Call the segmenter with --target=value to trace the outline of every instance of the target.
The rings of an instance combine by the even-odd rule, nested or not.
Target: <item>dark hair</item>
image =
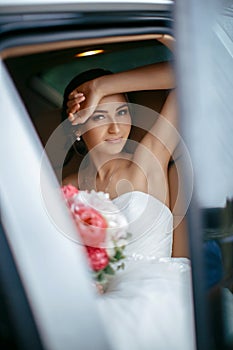
[[[95,68],[97,69],[92,69],[85,71],[81,73],[76,76],[69,82],[64,91],[63,97],[62,112],[62,121],[64,121],[67,117],[67,111],[66,113],[67,107],[68,97],[71,92],[76,88],[84,83],[105,75],[109,75],[114,73],[109,70],[102,69],[100,68]]]
[[[106,75],[114,74],[109,70],[102,69],[100,68],[95,68],[97,69],[92,69],[85,71],[81,73],[76,76],[69,82],[64,91],[63,98],[62,110],[61,112],[62,122],[64,122],[67,118],[67,111],[66,113],[67,107],[68,97],[71,92],[79,86],[86,82],[97,78]],[[82,140],[80,141],[76,141],[73,143],[73,147],[71,147],[67,154],[64,164],[65,165],[71,160],[74,154],[74,152],[79,153],[79,154],[84,156],[87,152],[84,141]],[[75,129],[70,123],[68,123],[64,125],[65,129],[65,133],[66,133],[68,137],[72,137],[72,135]]]

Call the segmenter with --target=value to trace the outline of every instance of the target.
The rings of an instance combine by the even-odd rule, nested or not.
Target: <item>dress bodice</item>
[[[165,350],[169,349],[176,350],[195,350],[195,337],[192,298],[192,289],[190,264],[188,259],[171,257],[173,229],[172,214],[168,207],[152,196],[138,191],[122,194],[114,200],[114,204],[125,214],[129,224],[128,231],[132,233],[131,239],[126,247],[125,269],[118,271],[111,279],[104,294],[99,297],[97,305],[112,346],[114,350],[149,350],[154,349]]]
[[[129,260],[134,260],[155,259],[163,257],[171,257],[173,230],[173,217],[169,208],[160,201],[151,195],[138,191],[133,191],[121,195],[113,200],[114,204],[123,212],[129,224],[128,231],[132,235],[126,248],[125,252]]]

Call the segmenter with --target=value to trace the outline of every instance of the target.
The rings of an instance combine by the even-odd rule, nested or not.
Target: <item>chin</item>
[[[118,148],[116,147],[117,148],[110,150],[110,149],[105,153],[111,155],[115,155],[121,153],[123,149],[123,147]]]
[[[109,155],[115,155],[121,153],[123,149],[125,144],[121,145],[116,145],[109,147],[109,145],[106,149],[105,147],[105,153]]]

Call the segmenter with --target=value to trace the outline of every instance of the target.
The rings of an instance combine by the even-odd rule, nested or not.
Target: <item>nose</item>
[[[111,134],[118,134],[120,130],[119,124],[115,121],[112,121],[109,125],[108,132]]]

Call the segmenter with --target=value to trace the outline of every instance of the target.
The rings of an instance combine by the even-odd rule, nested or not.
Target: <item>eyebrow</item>
[[[107,111],[105,110],[96,110],[92,113],[94,114],[95,113],[107,113]]]
[[[129,104],[125,103],[124,104],[120,106],[115,110],[118,110],[125,107],[128,107],[128,105]]]
[[[109,111],[103,110],[95,110],[93,113],[93,114],[98,113],[106,113]],[[124,104],[119,106],[116,110],[117,111],[122,108],[127,107],[129,106],[127,105],[129,104],[125,103]]]

